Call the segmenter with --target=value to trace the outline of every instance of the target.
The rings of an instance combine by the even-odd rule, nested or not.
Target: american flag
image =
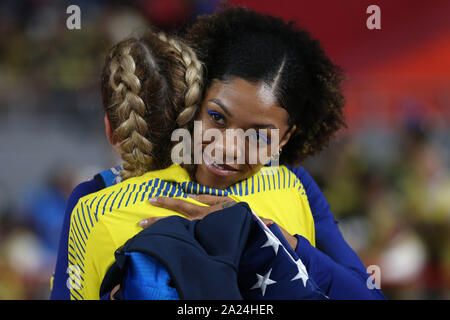
[[[119,283],[124,284],[119,292],[122,299],[146,299],[151,300],[180,299],[200,299],[289,300],[328,299],[309,276],[302,261],[288,243],[275,223],[268,227],[250,208],[246,203],[241,203],[213,213],[200,220],[190,221],[184,218],[176,216],[161,219],[128,241],[120,250],[116,251],[116,262],[108,272],[101,290],[102,295]],[[178,286],[179,291],[169,284],[172,275]],[[171,275],[166,271],[166,266],[172,270]],[[231,261],[236,261],[235,267],[231,267]]]
[[[294,299],[328,299],[309,276],[305,266],[294,250],[290,246],[285,239],[277,225],[274,223],[268,226],[253,212],[253,225],[250,231],[247,243],[240,260],[238,279],[240,289],[244,299],[255,300],[268,300],[281,299],[285,300]]]

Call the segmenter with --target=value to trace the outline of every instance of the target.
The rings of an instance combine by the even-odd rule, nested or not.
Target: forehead
[[[269,86],[263,82],[253,83],[240,78],[233,78],[226,81],[214,80],[205,95],[205,102],[209,102],[214,99],[219,100],[230,112],[233,118],[243,121],[255,123],[272,123],[278,127],[287,122],[288,114],[284,108],[280,107],[277,100]]]

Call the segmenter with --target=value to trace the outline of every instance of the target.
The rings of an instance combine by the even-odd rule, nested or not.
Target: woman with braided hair
[[[101,80],[103,106],[105,114],[104,119],[107,138],[117,153],[121,155],[123,164],[95,175],[93,179],[77,186],[68,200],[59,247],[58,258],[52,282],[51,299],[70,299],[69,282],[69,275],[72,271],[68,267],[73,247],[68,243],[72,237],[69,230],[72,211],[81,198],[130,178],[140,176],[147,172],[165,168],[171,165],[170,156],[170,135],[175,128],[190,128],[201,98],[202,80],[202,66],[194,52],[179,39],[161,32],[149,31],[140,36],[123,40],[111,48],[104,64]],[[130,188],[127,192],[140,192]]]
[[[112,145],[119,143],[124,164],[121,173],[123,179],[141,175],[146,172],[167,167],[170,163],[170,146],[167,142],[173,130],[177,127],[186,127],[194,116],[201,94],[202,66],[191,49],[175,38],[168,39],[164,33],[155,34],[149,33],[138,40],[134,38],[120,42],[112,49],[106,62],[102,78],[102,94],[105,111],[105,123],[108,137]]]

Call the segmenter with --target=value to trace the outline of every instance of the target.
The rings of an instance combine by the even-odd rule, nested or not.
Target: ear
[[[115,140],[113,136],[113,131],[111,127],[111,125],[109,119],[105,113],[104,119],[105,129],[105,131],[108,141],[111,145],[115,145]]]
[[[279,148],[281,149],[289,140],[292,135],[293,135],[297,128],[295,124],[284,137],[280,142]]]

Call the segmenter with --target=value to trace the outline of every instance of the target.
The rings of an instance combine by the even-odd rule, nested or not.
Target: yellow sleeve
[[[69,232],[68,251],[69,278],[68,283],[72,300],[96,300],[100,298],[99,293],[100,286],[106,269],[114,262],[114,251],[118,247],[106,226],[101,219],[96,220],[90,217],[94,221],[91,225],[90,220],[85,219],[80,212],[86,212],[86,207],[82,208],[85,205],[80,200],[72,212]]]

